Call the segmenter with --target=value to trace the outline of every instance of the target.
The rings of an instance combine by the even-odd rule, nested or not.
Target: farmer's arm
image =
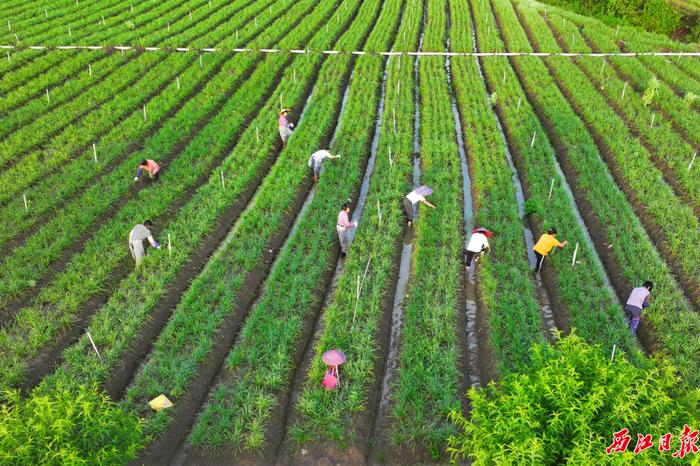
[[[435,206],[426,200],[422,200],[421,202],[431,208],[435,208]]]
[[[157,249],[160,249],[160,246],[158,242],[156,241],[155,240],[152,235],[149,235],[147,239],[152,246]]]

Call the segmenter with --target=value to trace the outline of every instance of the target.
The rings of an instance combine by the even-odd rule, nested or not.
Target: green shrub
[[[509,373],[497,384],[482,390],[470,389],[471,419],[467,421],[457,411],[450,415],[460,434],[449,439],[449,450],[453,459],[470,457],[474,465],[497,464],[617,464],[638,461],[642,464],[659,464],[672,463],[672,453],[679,449],[681,433],[685,423],[697,430],[699,421],[700,390],[690,390],[682,386],[672,367],[660,360],[651,360],[644,369],[633,366],[618,354],[614,362],[598,348],[586,344],[580,337],[573,335],[560,340],[554,347],[538,343],[532,350],[532,366],[524,373]],[[613,433],[628,427],[631,439],[624,453],[606,454],[606,447],[611,444]],[[633,452],[637,441],[637,434],[651,434],[654,446],[636,456]],[[660,435],[672,433],[671,452],[658,452],[658,443]]]
[[[0,396],[0,465],[123,465],[133,459],[146,440],[142,432],[142,421],[134,414],[126,413],[95,387],[80,386],[77,392],[61,388],[50,396],[41,396],[33,393],[27,398],[22,398],[18,390],[7,390]]]

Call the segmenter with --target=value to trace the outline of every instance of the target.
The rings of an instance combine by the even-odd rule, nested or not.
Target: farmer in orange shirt
[[[151,181],[157,181],[159,177],[160,166],[154,161],[149,159],[145,159],[140,162],[138,168],[137,173],[133,181],[138,181],[144,172],[148,172]]]
[[[557,231],[556,228],[550,228],[546,234],[543,234],[533,248],[537,261],[536,260],[535,273],[539,273],[543,264],[545,257],[551,252],[554,247],[564,248],[569,242],[566,240],[560,243],[556,238]]]

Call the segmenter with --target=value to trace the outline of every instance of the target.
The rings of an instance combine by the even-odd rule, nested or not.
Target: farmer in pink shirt
[[[289,109],[282,109],[280,113],[279,120],[279,131],[283,146],[285,146],[289,138],[292,134],[293,123],[289,122],[288,115]]]
[[[348,202],[343,204],[341,210],[338,215],[337,224],[337,231],[341,247],[341,257],[345,257],[347,252],[349,241],[348,231],[357,227],[357,223],[349,220],[350,208],[350,203]]]
[[[637,287],[633,289],[624,308],[628,318],[630,330],[636,334],[642,311],[644,308],[648,307],[649,303],[650,293],[653,287],[653,283],[650,281],[645,281],[642,287]]]
[[[144,172],[147,172],[151,181],[157,181],[159,177],[160,166],[154,161],[149,159],[145,159],[140,162],[134,181],[138,181],[140,179]]]

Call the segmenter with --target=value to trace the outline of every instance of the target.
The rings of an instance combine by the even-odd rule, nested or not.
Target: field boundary
[[[0,49],[13,50],[111,50],[128,51],[132,50],[141,51],[181,52],[216,53],[276,53],[309,54],[340,55],[346,54],[357,55],[399,56],[403,55],[410,56],[474,57],[501,56],[507,57],[522,56],[531,56],[544,57],[551,56],[574,57],[628,57],[651,56],[678,57],[700,57],[700,52],[591,52],[587,53],[579,52],[459,52],[450,51],[438,52],[428,51],[424,52],[418,51],[361,51],[289,49],[259,48],[221,48],[157,47],[90,45],[52,46],[36,45],[28,46],[16,45],[0,45]]]

